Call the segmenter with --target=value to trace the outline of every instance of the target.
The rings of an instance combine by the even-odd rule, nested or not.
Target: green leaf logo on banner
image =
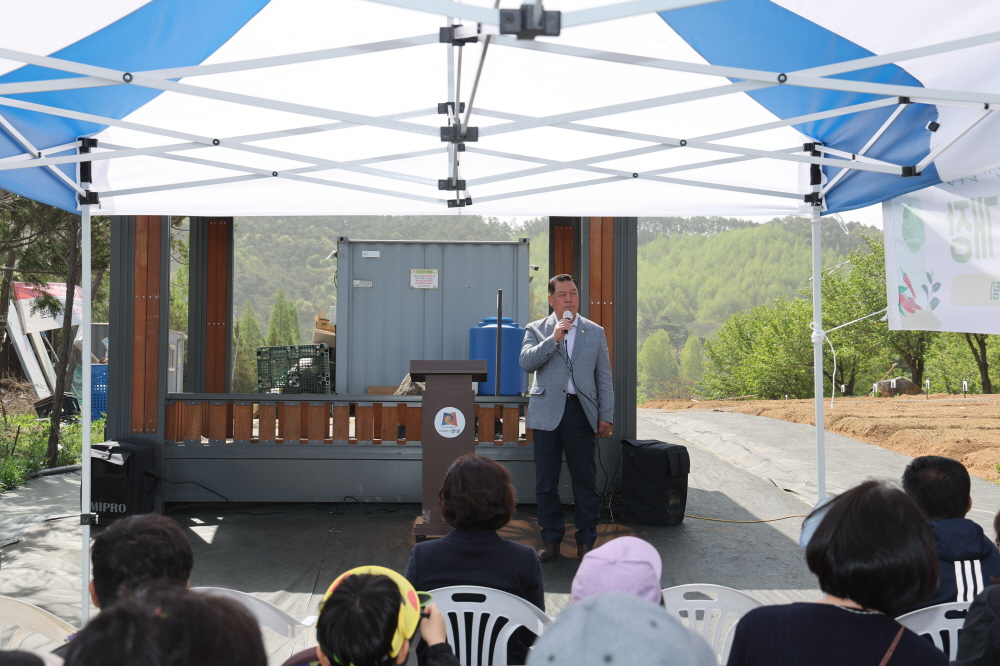
[[[911,206],[907,204],[903,210],[902,237],[908,248],[911,252],[916,253],[926,241],[924,223],[922,219]]]

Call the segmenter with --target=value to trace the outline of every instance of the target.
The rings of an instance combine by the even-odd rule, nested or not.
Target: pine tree
[[[638,368],[640,391],[648,400],[667,396],[671,386],[676,384],[679,377],[679,371],[670,340],[669,334],[663,330],[659,330],[648,337],[638,355]]]
[[[275,296],[274,304],[270,318],[267,332],[265,340],[265,345],[270,346],[276,346],[292,344],[288,340],[288,331],[286,299],[283,289],[279,289]]]
[[[282,344],[294,345],[301,345],[301,332],[299,323],[298,308],[295,302],[286,299],[284,303],[285,311],[283,322],[284,327],[283,332],[284,339],[288,341]]]
[[[237,393],[256,393],[257,389],[256,349],[263,342],[258,321],[255,312],[249,302],[245,302],[242,311],[241,316],[234,329],[234,371],[232,392]]]
[[[691,382],[695,383],[701,380],[703,372],[703,358],[704,354],[702,345],[698,336],[690,335],[680,354],[680,371],[683,378]]]

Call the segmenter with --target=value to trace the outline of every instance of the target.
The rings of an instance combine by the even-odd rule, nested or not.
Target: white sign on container
[[[410,287],[418,289],[439,289],[439,280],[438,269],[411,269],[410,282]]]

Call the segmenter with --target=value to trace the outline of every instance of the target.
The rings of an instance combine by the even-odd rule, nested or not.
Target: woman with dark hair
[[[522,598],[544,610],[544,589],[538,556],[531,547],[501,538],[496,531],[508,524],[515,512],[516,496],[508,471],[502,465],[487,457],[467,454],[454,462],[449,469],[439,492],[439,504],[443,517],[454,529],[441,539],[417,543],[412,550],[405,576],[417,590],[426,591],[453,585],[472,585],[498,589]],[[532,639],[528,631],[529,637],[516,633],[508,651],[509,664],[523,664]]]
[[[132,666],[139,664],[154,666],[267,666],[267,659],[260,631],[255,620],[238,604],[226,598],[192,592],[178,586],[155,584],[140,589],[132,596],[125,597],[100,613],[81,630],[70,644],[65,657],[65,666]]]
[[[818,578],[824,596],[818,602],[762,607],[747,613],[737,626],[728,666],[841,666],[847,664],[870,664],[874,666],[948,666],[948,657],[929,642],[898,624],[893,617],[919,604],[936,590],[938,576],[938,562],[934,542],[926,520],[915,502],[902,491],[877,481],[867,481],[826,503],[805,520],[803,531],[816,527],[806,547],[807,565]]]

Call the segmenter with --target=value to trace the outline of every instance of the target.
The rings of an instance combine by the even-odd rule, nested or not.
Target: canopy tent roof
[[[826,211],[844,211],[1000,165],[1000,133],[991,107],[1000,103],[1000,33],[982,34],[1000,23],[1000,6],[987,0],[970,0],[959,11],[943,12],[928,0],[830,3],[801,0],[645,0],[577,0],[563,9],[561,35],[527,40],[495,34],[499,16],[491,0],[456,3],[449,0],[235,0],[224,4],[191,0],[113,0],[82,6],[45,0],[34,3],[0,1],[0,187],[72,211],[78,210],[77,137],[95,136],[93,183],[104,213],[222,215],[386,214],[583,215],[785,214],[799,212],[809,184],[802,167],[813,161],[824,165]],[[468,125],[480,131],[459,153],[439,133],[450,121],[437,104],[457,98],[471,107]],[[480,40],[458,49],[437,41],[450,16]],[[458,194],[437,189],[445,178],[464,179],[472,207],[448,207]],[[821,158],[802,151],[806,142],[822,142]]]

